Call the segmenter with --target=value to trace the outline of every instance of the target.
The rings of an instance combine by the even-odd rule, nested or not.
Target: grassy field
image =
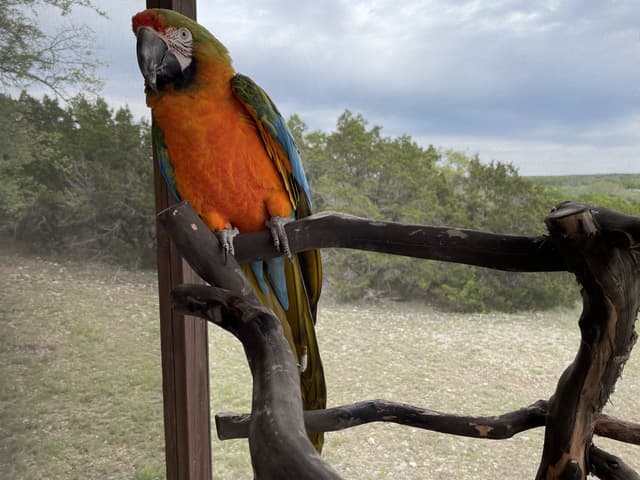
[[[3,253],[0,258],[0,479],[158,479],[164,477],[161,377],[155,279],[153,273],[133,272],[98,264],[61,263]],[[529,404],[552,393],[558,376],[572,359],[578,343],[577,310],[522,314],[452,315],[414,304],[340,305],[323,302],[318,327],[332,406],[365,399],[382,398],[453,413],[497,414]],[[347,479],[431,479],[534,478],[542,444],[542,430],[528,431],[508,441],[485,441],[441,435],[401,426],[374,424],[327,435],[325,458]],[[250,377],[239,342],[219,329],[210,327],[212,412],[250,409]],[[213,443],[214,479],[252,479],[246,441],[217,442]],[[640,393],[640,361],[634,352],[606,412],[638,422],[637,399]],[[621,456],[636,469],[640,469],[640,449],[600,439],[597,444]]]
[[[567,199],[574,199],[585,195],[590,196],[598,196],[603,195],[619,197],[636,203],[640,202],[640,174],[601,174],[599,175],[580,175],[558,176],[546,176],[528,177],[536,182],[556,189],[562,192]]]

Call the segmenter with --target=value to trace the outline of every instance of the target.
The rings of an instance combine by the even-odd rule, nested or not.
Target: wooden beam
[[[196,18],[196,0],[147,0],[147,8],[161,8],[174,10],[183,14],[195,20]]]
[[[211,449],[207,322],[199,318],[177,314],[172,311],[170,292],[177,285],[183,283],[197,283],[201,281],[180,256],[162,228],[157,228],[157,248],[160,318],[166,465],[166,478],[170,480],[190,480],[211,479]],[[175,10],[195,19],[196,15],[196,0],[147,0],[147,8],[162,8]],[[175,202],[168,190],[157,165],[154,150],[154,173],[156,212],[162,211]]]

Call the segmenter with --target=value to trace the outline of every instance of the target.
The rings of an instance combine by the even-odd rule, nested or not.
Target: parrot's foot
[[[275,216],[268,220],[265,224],[271,232],[274,245],[279,252],[283,252],[291,261],[292,257],[288,240],[284,226],[294,220],[289,217],[283,217]]]
[[[233,255],[235,254],[233,242],[233,238],[239,234],[239,230],[234,227],[226,227],[222,230],[215,233],[217,237],[220,242],[225,255],[225,264],[226,262],[227,255]]]

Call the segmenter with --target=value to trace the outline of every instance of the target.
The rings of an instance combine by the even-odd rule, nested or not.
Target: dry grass
[[[499,314],[475,315],[448,314],[417,305],[385,303],[378,305],[326,305],[321,309],[318,328],[328,382],[330,406],[376,398],[400,401],[432,409],[461,414],[492,415],[519,408],[551,395],[560,374],[571,361],[578,346],[577,310],[513,315]],[[526,432],[506,441],[479,440],[443,435],[391,424],[371,424],[327,435],[324,457],[347,479],[428,479],[534,478],[543,442],[542,429]],[[238,342],[221,332],[211,330],[213,410],[248,410],[250,389],[243,389],[237,397],[226,393],[237,389],[229,379],[239,374],[249,383],[249,377]],[[214,448],[215,479],[252,479],[245,441],[216,442]],[[640,371],[637,356],[633,354],[607,412],[631,420],[640,420],[635,406],[640,387]],[[600,439],[598,445],[620,455],[636,469],[640,468],[640,451],[635,447]],[[230,364],[241,366],[240,370],[227,371]]]
[[[154,275],[123,271],[102,265],[61,264],[42,260],[3,255],[0,259],[0,467],[0,478],[12,479],[133,478],[140,479],[163,478],[162,410],[159,339]]]
[[[0,478],[14,479],[133,478],[138,480],[164,478],[160,363],[155,278],[151,273],[128,272],[102,265],[63,264],[11,255],[1,255],[0,266]],[[578,343],[577,310],[516,315],[450,315],[418,305],[387,303],[376,305],[334,305],[323,302],[318,327],[332,406],[377,397],[449,412],[471,414],[497,414],[529,404],[552,393],[559,374],[572,359]],[[542,444],[542,430],[526,432],[509,441],[487,441],[446,436],[395,425],[373,424],[327,435],[325,458],[347,479],[431,479],[534,478]],[[238,340],[216,328],[210,328],[212,413],[224,410],[247,411],[250,403],[250,377]],[[213,446],[215,479],[252,479],[245,441],[216,442]],[[634,353],[606,412],[640,422],[636,407],[640,386],[640,363]],[[597,444],[620,456],[640,471],[639,448],[601,440]]]

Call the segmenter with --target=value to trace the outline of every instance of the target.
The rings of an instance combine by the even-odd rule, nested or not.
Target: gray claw
[[[233,241],[233,238],[239,234],[239,229],[235,228],[228,227],[215,233],[216,234],[221,244],[223,250],[225,254],[225,263],[226,261],[227,255],[234,255],[235,253]]]
[[[294,220],[289,217],[284,217],[274,216],[265,223],[271,232],[275,248],[280,252],[280,251],[291,260],[292,259],[292,255],[284,226]]]

